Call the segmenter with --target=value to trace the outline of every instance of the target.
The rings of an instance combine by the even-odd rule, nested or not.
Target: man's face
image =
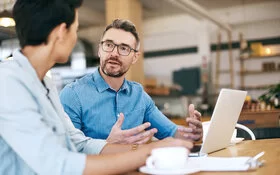
[[[120,77],[124,75],[129,69],[132,64],[136,63],[137,59],[139,53],[137,51],[137,53],[132,50],[129,54],[125,56],[120,54],[117,49],[119,49],[119,52],[122,48],[123,47],[117,48],[118,46],[114,46],[116,47],[111,51],[104,51],[101,44],[100,43],[98,52],[100,59],[100,67],[103,73],[108,76],[113,77]],[[105,34],[102,39],[103,42],[107,42],[118,45],[129,46],[130,48],[135,49],[136,45],[136,40],[134,36],[129,32],[120,29],[110,28]]]

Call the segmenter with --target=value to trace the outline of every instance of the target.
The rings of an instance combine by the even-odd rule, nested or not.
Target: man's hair
[[[16,28],[17,36],[20,42],[20,45],[22,48],[27,45],[39,45],[43,43],[47,43],[48,36],[55,27],[62,23],[66,23],[68,29],[75,20],[75,9],[81,6],[83,0],[17,0],[13,8],[13,16],[15,20],[16,24]]]
[[[135,37],[136,41],[136,50],[138,50],[140,46],[140,40],[135,26],[131,21],[122,19],[115,19],[112,23],[107,26],[104,31],[101,38],[102,39],[107,31],[112,28],[119,29],[121,29],[127,32],[129,32]]]

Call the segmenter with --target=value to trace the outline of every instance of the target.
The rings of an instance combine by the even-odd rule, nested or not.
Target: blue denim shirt
[[[158,110],[150,96],[145,92],[140,84],[135,82],[125,80],[119,91],[117,92],[109,86],[101,76],[98,69],[93,73],[85,76],[66,86],[60,93],[60,99],[65,111],[71,119],[75,127],[82,130],[85,135],[93,138],[106,139],[117,119],[118,114],[122,112],[125,118],[121,129],[129,129],[137,126],[145,122],[151,122],[151,128],[158,128],[158,133],[154,136],[160,139],[171,136],[174,136],[177,126],[172,122]]]
[[[5,61],[0,63],[0,158],[0,175],[10,175],[55,174],[59,175],[64,174],[82,174],[85,167],[86,155],[81,153],[92,154],[99,154],[107,142],[103,140],[95,140],[85,136],[82,132],[74,127],[71,121],[64,112],[54,85],[49,78],[45,77],[44,80],[46,89],[39,79],[34,69],[25,56],[18,50],[13,53],[14,60],[10,61]]]

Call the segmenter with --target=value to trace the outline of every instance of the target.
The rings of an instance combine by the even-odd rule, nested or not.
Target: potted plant
[[[278,84],[277,84],[273,86],[271,86],[268,90],[268,91],[261,95],[258,99],[261,101],[266,103],[266,105],[270,105],[274,107],[275,108],[280,108],[280,103],[279,105],[280,97],[280,83]]]

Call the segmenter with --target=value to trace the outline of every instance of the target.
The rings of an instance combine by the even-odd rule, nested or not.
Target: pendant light
[[[6,8],[6,2],[4,2],[3,6],[4,8],[2,12],[0,12],[0,26],[3,27],[11,27],[15,26],[15,22],[12,16],[11,12],[9,12]]]

